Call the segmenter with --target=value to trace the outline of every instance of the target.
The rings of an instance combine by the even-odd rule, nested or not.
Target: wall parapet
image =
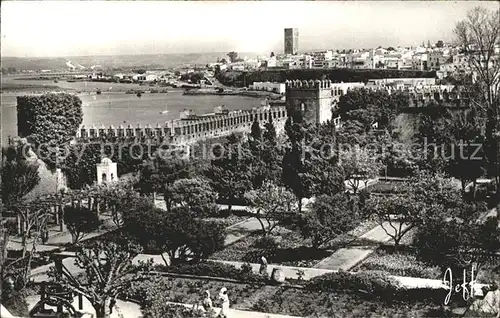
[[[296,90],[300,90],[305,89],[303,90],[312,89],[330,89],[332,84],[331,80],[287,80],[285,82],[287,89],[290,88]]]
[[[191,116],[166,122],[162,125],[158,123],[154,127],[151,124],[134,126],[130,124],[126,126],[121,124],[116,127],[112,125],[107,127],[103,125],[97,127],[93,125],[89,127],[82,125],[77,133],[76,141],[90,141],[149,140],[159,142],[188,143],[203,139],[213,138],[231,134],[238,131],[249,131],[253,122],[257,121],[262,125],[272,119],[273,121],[285,121],[288,115],[286,106],[263,106],[248,110],[243,110],[215,113],[197,116],[190,112]]]

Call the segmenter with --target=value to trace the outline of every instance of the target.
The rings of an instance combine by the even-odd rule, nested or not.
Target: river
[[[83,116],[83,125],[107,126],[112,125],[117,126],[121,124],[144,125],[149,124],[154,125],[158,123],[163,125],[166,121],[179,118],[180,112],[184,109],[192,109],[198,114],[204,114],[212,112],[214,107],[220,105],[226,105],[229,110],[249,109],[260,105],[262,99],[242,96],[224,96],[214,95],[194,96],[182,95],[183,89],[168,89],[168,93],[146,93],[139,97],[134,94],[112,91],[118,89],[116,85],[120,85],[119,89],[148,89],[135,84],[119,84],[115,83],[79,82],[69,83],[65,81],[56,82],[44,80],[23,80],[21,81],[10,81],[10,83],[46,85],[56,85],[66,89],[83,90],[93,90],[99,88],[104,92],[100,95],[84,93],[77,94],[82,99]],[[7,141],[9,135],[13,136],[17,135],[17,124],[16,97],[27,93],[17,92],[0,94],[0,98],[2,110],[1,123],[3,144]],[[169,113],[159,114],[167,109]]]

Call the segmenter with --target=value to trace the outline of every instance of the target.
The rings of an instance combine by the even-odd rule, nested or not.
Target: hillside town
[[[259,57],[233,51],[214,54],[214,61],[179,62],[173,67],[141,63],[150,57],[112,64],[84,63],[76,57],[2,58],[0,202],[0,317],[162,318],[439,317],[500,317],[500,22],[500,9],[485,3],[444,3],[462,15],[452,16],[432,38],[448,31],[450,38],[419,46],[309,51],[301,49],[300,29],[277,23],[283,31],[282,49]],[[131,2],[128,11],[122,3],[85,2],[66,5],[115,21],[153,11],[183,13],[181,4]],[[19,11],[38,19],[42,3],[24,4],[9,2],[1,18],[16,22],[1,30],[5,39],[15,38]],[[335,3],[308,2],[309,8],[344,10]],[[219,3],[218,12],[229,12],[241,4]],[[107,6],[123,10],[118,20],[111,19]],[[7,40],[6,47],[14,52],[17,46]],[[432,3],[421,6],[430,15]],[[196,23],[207,22],[204,11]],[[78,32],[78,16],[71,32]],[[368,3],[358,4],[375,11]],[[47,10],[52,18],[60,15]]]

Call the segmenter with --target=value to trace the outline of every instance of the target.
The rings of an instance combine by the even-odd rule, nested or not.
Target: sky
[[[500,2],[488,1],[299,1],[294,2],[278,1],[241,2],[233,1],[186,2],[126,1],[2,1],[1,14],[1,56],[34,57],[133,54],[189,53],[208,52],[283,52],[283,28],[294,27],[299,29],[299,51],[326,49],[362,48],[418,45],[429,40],[433,43],[439,40],[452,41],[454,24],[465,17],[467,11],[478,5],[497,10]]]

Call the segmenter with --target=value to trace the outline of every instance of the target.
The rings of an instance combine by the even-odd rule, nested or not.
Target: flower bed
[[[279,264],[285,266],[290,266],[311,267],[332,254],[332,252],[324,249],[315,249],[311,247],[310,240],[306,240],[301,237],[299,233],[280,227],[276,227],[274,234],[269,237],[276,242],[275,245],[264,246],[258,243],[261,241],[262,235],[257,233],[252,234],[246,238],[242,239],[220,251],[213,254],[211,258],[214,259],[229,261],[236,261],[254,263],[258,263],[261,257],[265,256],[269,263]]]
[[[300,316],[354,317],[382,316],[387,317],[423,317],[428,316],[437,317],[444,317],[450,313],[441,306],[447,293],[446,289],[409,289],[401,288],[397,282],[382,273],[352,273],[341,271],[323,275],[306,282],[303,289],[282,288],[271,297],[267,299],[260,299],[251,310]],[[452,295],[450,307],[464,306],[464,302],[460,296]]]
[[[291,315],[305,317],[416,317],[445,317],[450,314],[442,309],[440,305],[421,303],[422,302],[410,303],[403,303],[399,302],[387,303],[353,294],[341,292],[314,292],[306,290],[288,289],[282,289],[268,299],[261,299],[253,306],[252,310],[276,314]]]
[[[199,302],[203,291],[209,290],[214,301],[221,287],[227,287],[232,309],[242,306],[251,310],[268,313],[283,314],[306,317],[310,316],[337,317],[442,317],[451,316],[449,310],[455,307],[464,305],[460,295],[452,297],[450,307],[444,310],[442,303],[447,293],[445,289],[439,290],[424,289],[408,290],[399,288],[395,282],[387,278],[383,274],[365,273],[354,274],[342,272],[323,275],[304,283],[303,288],[293,288],[282,286],[262,298],[263,289],[252,284],[223,283],[196,279],[187,279],[158,277],[151,281],[135,282],[128,292],[127,296],[140,302],[146,317],[166,317],[173,309],[166,302],[178,302],[194,304]],[[181,317],[189,316],[189,311],[179,310],[186,312]],[[215,300],[213,306],[219,306]],[[190,317],[199,317],[194,314]]]
[[[124,296],[135,300],[139,301],[144,308],[154,306],[156,302],[164,303],[169,302],[174,302],[192,304],[201,302],[204,290],[209,290],[215,307],[219,305],[215,300],[221,288],[226,286],[232,306],[242,302],[247,298],[253,295],[260,287],[249,284],[243,284],[213,281],[194,279],[175,278],[161,277],[157,277],[150,280],[133,283],[131,287]]]
[[[389,253],[383,250],[379,250],[370,256],[353,269],[355,271],[365,271],[374,270],[383,272],[388,275],[405,276],[434,279],[441,279],[441,270],[436,266],[430,266],[416,259],[415,255],[408,252],[403,252]]]

